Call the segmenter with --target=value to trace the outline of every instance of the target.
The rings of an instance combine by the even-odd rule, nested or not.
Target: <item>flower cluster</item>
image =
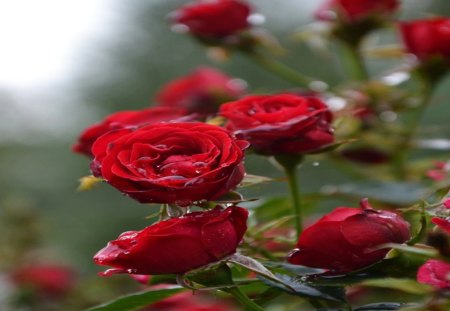
[[[328,84],[304,76],[262,54],[264,45],[252,31],[251,15],[254,9],[243,0],[198,0],[178,8],[170,16],[174,29],[182,29],[204,44],[243,53],[303,90],[284,90],[274,94],[250,94],[244,82],[212,68],[202,67],[165,85],[155,96],[156,105],[139,110],[116,112],[82,132],[72,150],[90,157],[92,174],[139,203],[161,204],[160,219],[142,230],[124,232],[94,256],[95,264],[113,267],[100,275],[108,276],[117,273],[127,273],[146,280],[149,275],[177,275],[178,283],[190,289],[211,287],[232,294],[250,310],[260,310],[256,304],[237,289],[230,268],[234,263],[260,275],[260,280],[251,280],[311,299],[339,300],[319,282],[342,277],[341,284],[347,283],[346,274],[352,273],[358,277],[381,275],[390,277],[399,270],[383,268],[390,264],[404,265],[405,256],[397,255],[403,251],[419,253],[422,249],[435,247],[443,258],[408,262],[419,283],[430,284],[440,289],[450,289],[448,278],[450,263],[440,260],[450,255],[446,233],[450,232],[448,217],[449,200],[442,200],[437,204],[410,205],[414,190],[398,200],[397,190],[412,186],[404,182],[421,178],[410,178],[415,172],[408,157],[414,145],[412,141],[418,120],[409,125],[398,120],[397,115],[413,110],[411,102],[423,93],[409,97],[385,81],[372,81],[358,52],[364,36],[392,22],[400,4],[397,0],[375,1],[329,0],[315,13],[318,20],[330,26],[329,38],[337,41],[350,51],[350,84],[325,91]],[[297,169],[304,160],[314,156],[330,159],[351,167],[353,173],[381,180],[382,187],[370,180],[365,181],[375,189],[359,190],[358,186],[332,187],[332,192],[360,199],[369,195],[380,209],[370,207],[367,199],[362,199],[360,208],[339,206],[303,230],[305,206],[316,203],[303,203],[297,180]],[[404,51],[417,57],[408,68],[422,78],[426,88],[447,72],[450,55],[450,24],[448,18],[433,18],[426,20],[395,23],[404,40]],[[252,153],[270,159],[284,170],[289,185],[291,200],[271,206],[267,203],[248,205],[239,190],[250,179],[268,180],[246,175],[244,161]],[[427,223],[437,224],[442,243],[414,246],[428,233]],[[286,269],[290,272],[280,277],[266,269],[273,266]],[[450,185],[444,183],[448,176],[440,174],[439,180],[442,185],[434,198]],[[262,222],[259,213],[268,205],[271,211]],[[342,145],[351,143],[358,139],[357,145],[335,151]],[[254,258],[271,260],[266,267]],[[291,222],[287,225],[277,215],[287,216]],[[297,275],[287,275],[307,270],[300,281]],[[286,236],[295,231],[296,244]],[[354,112],[370,112],[370,119]],[[339,100],[344,102],[343,107],[332,107]],[[436,71],[435,63],[446,64]],[[427,93],[420,108],[426,107]],[[286,238],[283,245],[276,238]],[[414,214],[404,218],[402,212]],[[419,217],[421,226],[415,225]]]

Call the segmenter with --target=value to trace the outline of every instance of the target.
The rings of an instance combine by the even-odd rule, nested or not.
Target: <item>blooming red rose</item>
[[[172,23],[185,26],[191,34],[201,37],[218,39],[235,34],[249,27],[248,18],[251,12],[250,6],[243,1],[237,0],[198,0],[181,7],[175,11],[171,13]]]
[[[320,7],[316,13],[316,17],[321,20],[331,21],[335,19],[335,14],[337,14],[339,18],[345,22],[352,23],[374,16],[390,15],[396,11],[399,5],[399,0],[329,0],[325,4]]]
[[[218,126],[203,123],[194,122],[190,123],[164,123],[154,124],[134,129],[124,129],[110,132],[97,139],[92,148],[92,152],[95,157],[91,165],[95,177],[101,177],[114,187],[129,196],[143,203],[166,203],[184,206],[196,201],[215,199],[232,189],[244,178],[244,169],[243,165],[244,149],[249,145],[246,141],[238,140],[228,131]]]
[[[401,33],[407,50],[416,56],[421,60],[427,60],[434,57],[441,57],[449,61],[450,61],[450,18],[440,17],[436,18],[421,20],[417,20],[409,22],[404,22],[400,24]]]
[[[156,96],[156,102],[162,106],[171,107],[179,107],[195,113],[207,114],[216,113],[220,105],[224,102],[236,99],[242,96],[245,91],[245,84],[236,79],[234,79],[215,69],[206,67],[200,67],[189,75],[181,77],[169,83],[162,88]]]
[[[450,263],[438,260],[430,259],[425,262],[419,269],[417,273],[417,281],[421,283],[428,284],[441,289],[450,289]]]
[[[89,127],[82,132],[77,141],[72,148],[74,152],[85,154],[91,157],[93,156],[91,150],[93,144],[98,137],[112,130],[120,129],[128,127],[136,127],[155,123],[171,121],[181,118],[187,114],[187,110],[180,108],[158,107],[154,107],[141,110],[129,111],[122,111],[114,113],[106,117],[104,120]]]
[[[67,293],[74,286],[75,280],[75,274],[72,268],[58,265],[34,265],[32,266],[20,267],[11,274],[11,278],[14,283],[21,287],[28,287],[36,291],[38,294],[46,296],[59,297]]]
[[[297,249],[292,252],[289,258],[290,263],[331,270],[332,273],[343,273],[353,271],[370,265],[384,258],[389,249],[373,249],[378,246],[387,243],[403,243],[410,237],[409,230],[409,224],[397,214],[391,212],[374,210],[368,204],[367,200],[363,200],[360,208],[338,207],[302,232],[297,243]]]
[[[220,109],[220,114],[228,119],[227,128],[235,132],[237,136],[249,141],[258,152],[266,154],[285,154],[304,153],[317,150],[333,142],[334,138],[330,124],[332,120],[332,115],[327,106],[319,99],[312,97],[304,97],[288,94],[270,95],[249,96],[239,100],[225,104]]]
[[[111,266],[115,268],[106,271],[103,275],[109,275],[115,273],[146,274],[176,274],[185,272],[219,260],[234,253],[247,228],[246,221],[249,213],[245,209],[234,206],[223,210],[219,207],[207,212],[194,212],[178,218],[172,218],[152,225],[140,231],[131,231],[121,234],[117,240],[112,241],[95,255],[94,260],[97,264]]]

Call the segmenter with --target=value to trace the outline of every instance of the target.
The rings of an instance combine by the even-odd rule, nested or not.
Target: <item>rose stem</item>
[[[303,75],[280,62],[272,58],[270,58],[254,50],[249,51],[244,51],[244,54],[270,72],[287,81],[291,83],[296,86],[304,87],[310,90],[312,81],[313,82],[317,80]]]
[[[344,67],[346,71],[347,71],[351,78],[357,81],[366,81],[369,79],[369,75],[363,59],[359,50],[359,44],[353,44],[346,42],[342,42],[341,53],[341,58]]]
[[[405,180],[407,176],[406,162],[411,148],[411,142],[414,137],[425,111],[431,99],[432,95],[432,89],[428,83],[425,83],[422,99],[414,114],[410,123],[407,127],[401,142],[398,146],[397,150],[394,155],[393,166],[393,170],[396,177],[400,180]]]
[[[238,288],[240,287],[232,287],[225,290],[223,290],[230,294],[245,307],[245,310],[252,311],[264,311],[264,309],[254,302],[244,293]]]
[[[301,200],[299,188],[299,184],[297,174],[297,169],[302,161],[302,157],[298,155],[276,155],[275,159],[283,168],[285,173],[288,180],[289,188],[291,193],[292,203],[294,210],[295,217],[294,217],[297,236],[299,236],[303,229],[302,227],[303,217],[302,218]]]

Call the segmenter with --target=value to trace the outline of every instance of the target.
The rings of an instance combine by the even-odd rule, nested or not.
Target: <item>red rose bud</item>
[[[219,260],[234,253],[247,228],[246,221],[249,213],[245,209],[235,206],[222,210],[218,207],[211,211],[190,213],[178,218],[174,218],[154,224],[140,231],[131,231],[121,234],[118,239],[110,242],[94,256],[95,264],[104,265],[115,267],[101,274],[107,276],[115,273],[146,274],[152,275],[161,274],[176,274],[183,273]]]
[[[315,14],[317,19],[328,21],[333,21],[337,18],[347,23],[353,23],[372,17],[374,17],[390,15],[396,11],[399,5],[399,0],[329,0],[323,5],[322,5]]]
[[[419,283],[428,284],[440,289],[450,289],[450,264],[446,262],[438,260],[430,259],[425,262],[418,270],[417,275],[417,280]]]
[[[442,58],[450,62],[450,18],[439,17],[435,18],[401,23],[400,28],[405,45],[407,50],[421,60],[424,61],[437,57]]]
[[[235,34],[250,27],[248,20],[251,11],[250,6],[243,1],[233,0],[200,0],[194,1],[186,5],[171,13],[172,23],[177,26],[185,27],[187,31],[196,36],[204,38],[219,39]]]
[[[290,254],[289,263],[331,270],[332,273],[347,273],[370,265],[384,258],[389,250],[384,248],[376,250],[377,246],[387,243],[402,243],[409,239],[409,224],[397,214],[386,211],[378,211],[371,208],[366,200],[361,201],[361,208],[338,207],[302,232],[297,243],[297,249]]]
[[[79,153],[84,154],[88,156],[93,157],[91,150],[93,144],[97,138],[110,131],[130,127],[137,127],[153,123],[166,122],[183,118],[183,120],[190,117],[185,117],[187,113],[186,109],[179,108],[157,107],[140,110],[130,111],[122,111],[114,113],[108,116],[102,121],[91,126],[84,130],[79,137],[77,142],[72,147],[73,151]]]
[[[96,177],[101,177],[118,190],[142,203],[167,203],[185,206],[197,201],[215,199],[228,192],[239,184],[245,175],[243,163],[244,149],[249,145],[246,141],[238,140],[228,131],[218,126],[194,122],[192,123],[162,123],[145,126],[137,129],[124,129],[110,132],[100,137],[94,144],[92,150],[95,157],[90,167]]]
[[[273,155],[280,154],[297,154],[310,152],[318,150],[334,141],[331,125],[332,115],[327,106],[319,99],[312,97],[304,97],[288,94],[272,95],[249,96],[234,102],[224,104],[220,109],[220,114],[228,119],[227,128],[235,132],[237,136],[249,141],[254,149],[261,153]]]
[[[75,273],[71,268],[57,265],[34,265],[36,266],[20,267],[11,274],[12,281],[20,287],[30,288],[38,294],[43,296],[60,297],[68,293],[73,287],[75,283]]]
[[[450,235],[450,222],[449,220],[437,217],[434,217],[430,220],[435,224],[443,231]]]
[[[237,99],[243,95],[246,87],[244,82],[238,79],[234,79],[213,68],[201,67],[196,70],[187,76],[181,77],[169,83],[162,88],[156,96],[156,102],[162,106],[171,107],[177,107],[182,108],[194,113],[209,114],[216,113],[220,105],[224,102]]]

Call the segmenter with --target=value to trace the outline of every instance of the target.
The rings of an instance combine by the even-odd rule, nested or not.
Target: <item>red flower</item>
[[[435,224],[443,231],[450,235],[450,222],[449,220],[437,217],[434,217],[430,220]]]
[[[425,262],[419,269],[417,273],[417,281],[421,283],[428,284],[441,289],[450,289],[450,282],[449,278],[450,274],[450,264],[443,261],[431,259]]]
[[[237,140],[226,130],[217,126],[197,122],[193,123],[162,123],[145,126],[137,129],[124,129],[110,132],[102,136],[93,144],[92,151],[95,157],[91,165],[94,175],[104,178],[111,185],[127,195],[143,203],[167,203],[185,206],[197,201],[215,199],[232,189],[244,178],[244,169],[243,164],[244,150],[248,145],[247,141]]]
[[[405,45],[408,51],[416,56],[421,60],[427,60],[434,57],[441,57],[449,61],[450,61],[450,18],[438,17],[438,18],[419,20],[401,23],[400,28]]]
[[[316,13],[316,17],[321,20],[332,21],[335,19],[335,14],[337,14],[339,18],[348,23],[353,23],[373,16],[382,15],[389,15],[395,12],[399,5],[399,0],[329,0],[323,5],[322,5]]]
[[[91,150],[93,144],[98,137],[112,130],[120,129],[130,127],[137,127],[149,124],[172,121],[181,118],[187,114],[187,110],[179,108],[156,107],[140,110],[130,111],[122,111],[114,113],[106,117],[104,120],[89,127],[82,132],[77,141],[72,148],[74,152],[85,154],[91,157],[93,156]]]
[[[446,199],[443,203],[443,205],[446,207],[444,208],[450,209],[450,198]]]
[[[57,265],[36,265],[34,266],[22,267],[13,272],[11,276],[12,281],[19,286],[31,288],[41,295],[47,296],[58,297],[65,295],[74,285],[75,281],[75,276],[74,271],[70,268]]]
[[[331,270],[332,273],[344,273],[356,270],[372,264],[384,258],[389,249],[374,250],[377,246],[387,243],[404,243],[409,237],[409,224],[398,215],[391,212],[374,210],[368,204],[367,200],[362,200],[360,209],[344,207],[337,208],[303,231],[299,238],[296,249],[289,257],[290,263]]]
[[[201,37],[218,39],[235,34],[249,27],[248,18],[251,12],[250,6],[243,1],[237,0],[198,0],[181,7],[171,14],[172,23],[185,26],[191,34]]]
[[[219,260],[234,253],[247,228],[246,223],[248,213],[245,209],[234,206],[222,211],[219,207],[207,212],[194,212],[179,218],[174,218],[154,224],[140,231],[131,231],[121,234],[117,240],[109,242],[107,246],[98,252],[94,257],[95,264],[111,266],[115,268],[108,270],[102,275],[110,275],[116,273],[145,274],[176,274],[185,272]]]
[[[228,119],[227,127],[237,135],[249,141],[258,152],[266,154],[285,154],[304,153],[317,150],[334,141],[331,127],[332,115],[325,104],[315,97],[304,97],[288,94],[272,95],[249,96],[237,101],[224,104],[220,109],[220,114]]]
[[[200,293],[182,292],[162,300],[151,305],[144,309],[143,311],[177,311],[181,310],[186,311],[238,311],[234,306],[227,302],[223,301],[223,299],[219,300],[213,300]]]
[[[245,90],[245,85],[237,80],[230,77],[215,69],[206,67],[200,67],[189,75],[182,77],[171,82],[164,86],[156,96],[156,100],[161,106],[172,107],[178,107],[186,109],[190,112],[195,112],[203,114],[207,114],[216,113],[220,104],[227,101],[236,99],[242,96]]]

